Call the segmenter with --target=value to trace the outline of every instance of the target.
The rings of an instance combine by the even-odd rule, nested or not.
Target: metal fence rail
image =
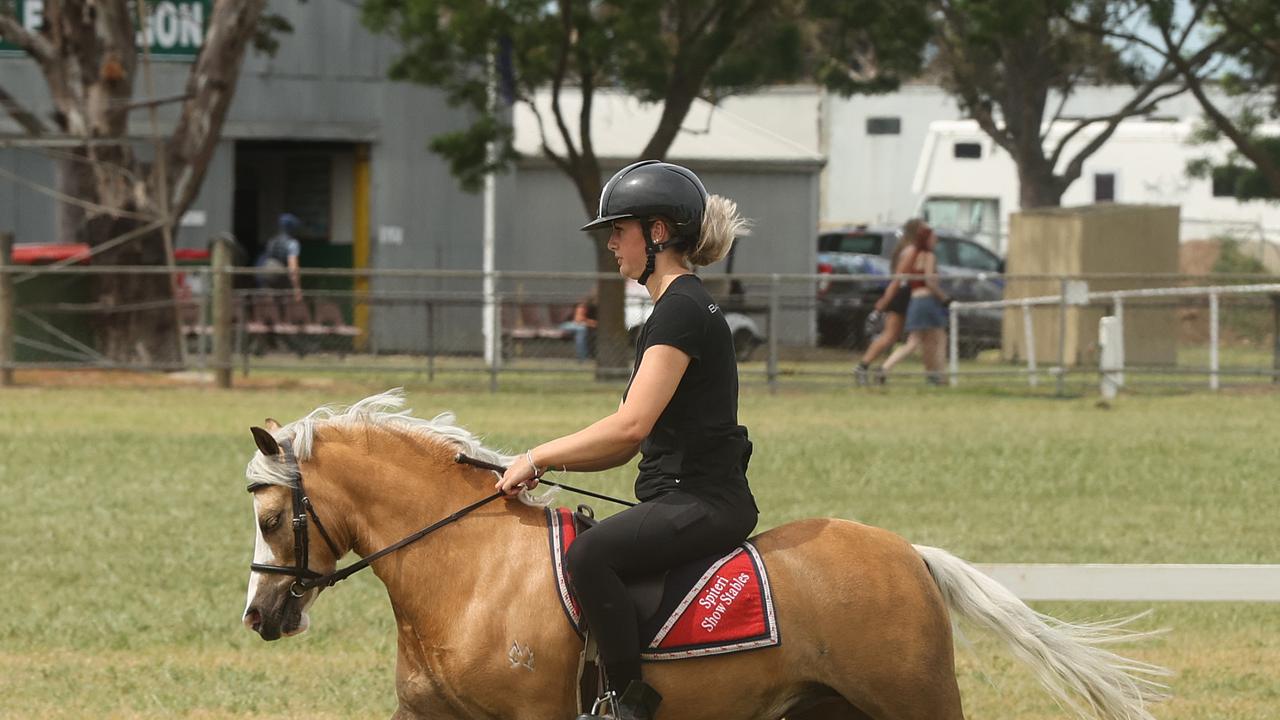
[[[130,290],[148,283],[167,288],[168,270],[162,267],[0,266],[0,382],[13,382],[13,371],[37,368],[118,368],[155,371],[194,370],[212,373],[222,386],[257,372],[410,373],[429,382],[448,377],[477,380],[495,389],[506,379],[574,377],[621,382],[629,375],[633,353],[624,337],[643,323],[651,303],[643,289],[612,274],[494,272],[489,292],[480,271],[302,269],[302,293],[259,286],[271,274],[253,268],[233,268],[215,246],[213,264],[182,267],[178,297]],[[1129,390],[1151,387],[1270,382],[1280,378],[1280,284],[1268,278],[1214,278],[1129,273],[1082,277],[979,275],[943,277],[943,286],[958,301],[951,306],[948,365],[937,369],[955,382],[1035,385],[1049,378],[1057,391],[1092,391],[1100,371],[1095,316],[1122,316],[1129,327],[1124,375]],[[721,274],[708,269],[702,279],[719,304],[734,335],[741,382],[775,388],[786,385],[853,385],[853,365],[869,338],[865,320],[888,277],[875,275]],[[600,330],[583,331],[573,321],[575,306],[592,297],[616,292],[621,348],[605,348]],[[890,386],[921,383],[931,369],[911,359],[886,376]],[[1158,327],[1158,336],[1133,336],[1134,328]]]

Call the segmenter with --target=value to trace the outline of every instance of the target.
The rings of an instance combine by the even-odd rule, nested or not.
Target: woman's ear
[[[655,219],[651,224],[651,228],[650,232],[652,240],[656,243],[662,243],[667,241],[671,237],[669,225],[665,219]]]

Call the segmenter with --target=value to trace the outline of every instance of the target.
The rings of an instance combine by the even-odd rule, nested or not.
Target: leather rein
[[[251,563],[251,571],[292,576],[296,579],[289,589],[291,597],[300,598],[310,589],[329,587],[368,567],[375,561],[419,540],[481,507],[504,496],[502,492],[497,492],[462,508],[442,519],[428,525],[396,542],[329,574],[317,573],[309,568],[309,519],[313,522],[336,560],[342,555],[321,521],[305,491],[302,475],[290,440],[278,440],[284,456],[283,460],[291,470],[292,524],[294,536],[294,566]],[[505,472],[505,467],[457,453],[454,462],[500,473]],[[629,506],[635,503],[545,480],[539,480],[544,483],[585,495]],[[254,483],[247,488],[250,493],[264,486],[268,483]]]

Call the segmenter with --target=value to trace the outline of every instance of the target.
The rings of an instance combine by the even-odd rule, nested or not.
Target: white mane
[[[290,440],[298,462],[307,460],[312,455],[316,428],[322,425],[346,427],[371,426],[395,430],[433,442],[444,442],[474,458],[505,466],[516,460],[520,456],[506,455],[484,447],[476,436],[455,424],[455,416],[449,412],[444,412],[429,420],[411,416],[412,410],[404,408],[405,400],[403,388],[397,388],[363,399],[347,407],[322,406],[301,419],[275,430],[272,434],[278,440]],[[259,451],[254,453],[246,468],[246,478],[250,485],[263,484],[293,486],[293,468],[267,458]],[[523,491],[520,497],[527,504],[550,505],[552,492],[537,497]]]

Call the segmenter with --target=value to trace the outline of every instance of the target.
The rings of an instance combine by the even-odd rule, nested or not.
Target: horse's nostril
[[[243,620],[246,627],[247,627],[255,632],[259,632],[262,624],[262,617],[260,611],[255,608],[250,608],[245,614]]]

